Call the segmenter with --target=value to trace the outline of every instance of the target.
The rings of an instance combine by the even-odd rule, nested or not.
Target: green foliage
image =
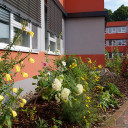
[[[121,5],[115,12],[114,10],[112,17],[113,21],[123,21],[128,20],[128,6]]]
[[[106,92],[101,92],[100,96],[99,94],[99,99],[100,103],[99,103],[101,106],[101,108],[104,108],[102,109],[106,111],[106,108],[110,107],[114,107],[112,108],[117,107],[118,107],[118,102],[116,98],[115,100],[113,94],[110,94],[109,91],[104,91]]]
[[[106,22],[119,21],[127,21],[128,19],[128,6],[121,5],[119,8],[112,13],[113,12],[109,9],[105,9],[106,12],[107,10],[109,14],[107,20],[106,18]]]
[[[18,101],[19,103],[19,98],[21,93],[23,90],[19,88],[20,89],[14,88],[13,88],[15,76],[16,77],[17,72],[21,72],[21,69],[25,66],[22,63],[22,61],[26,59],[30,54],[30,53],[24,57],[22,57],[22,53],[18,52],[17,53],[14,57],[14,55],[12,55],[11,49],[15,44],[17,42],[21,35],[24,30],[24,26],[23,24],[23,29],[18,32],[14,37],[13,42],[10,42],[1,54],[0,61],[0,127],[11,127],[12,125],[12,117],[14,117],[14,119],[17,115],[16,111],[13,111],[16,109],[15,106]],[[21,104],[24,105],[24,103]]]
[[[106,111],[106,108],[110,107],[114,107],[112,108],[117,107],[118,107],[118,101],[115,97],[115,96],[119,96],[122,97],[122,95],[119,91],[115,84],[111,83],[107,83],[106,85],[105,83],[103,90],[99,95],[98,98],[99,96],[99,104],[101,108],[104,108],[102,109]]]
[[[40,70],[39,73],[40,73],[39,77],[37,76],[32,77],[37,80],[37,87],[36,89],[39,95],[41,94],[43,99],[48,101],[55,98],[56,102],[59,103],[61,102],[62,110],[63,111],[59,112],[62,118],[70,121],[73,122],[77,123],[82,126],[83,125],[88,125],[95,120],[97,111],[97,107],[94,103],[93,95],[92,92],[94,92],[95,84],[96,86],[99,82],[100,76],[100,71],[96,71],[98,68],[94,65],[96,65],[94,61],[93,63],[89,58],[85,60],[87,62],[85,63],[83,62],[81,58],[77,58],[74,56],[69,56],[67,59],[65,55],[64,57],[60,58],[56,58],[54,62],[55,67],[43,67],[43,71]],[[49,62],[47,56],[47,63]]]
[[[115,84],[111,83],[107,83],[104,87],[105,92],[107,89],[112,96],[112,94],[115,95],[122,97],[122,95],[118,89]]]
[[[110,59],[107,58],[108,52],[106,51],[105,55],[106,53],[105,60],[105,65],[106,67],[111,69],[114,73],[118,75],[122,73],[122,57],[120,56],[118,48],[115,48],[113,52],[113,57],[114,58]]]
[[[108,17],[106,18],[106,22],[111,22],[112,20],[112,14],[113,14],[111,10],[109,9],[104,8],[106,9],[103,10],[108,11]]]
[[[34,108],[30,109],[27,107],[24,109],[22,109],[20,110],[26,113],[28,118],[30,118],[30,120],[33,120],[35,114],[37,113],[36,108],[37,107],[32,107]]]
[[[60,125],[62,125],[62,121],[60,120],[58,120],[54,118],[52,118],[53,122],[54,123],[53,128],[59,128]]]
[[[37,125],[36,128],[47,128],[47,122],[39,117],[39,122],[35,121],[36,125]]]
[[[117,100],[115,99],[114,95],[120,95],[119,91],[117,89],[113,84],[112,87],[108,88],[105,87],[100,84],[100,71],[102,71],[102,66],[100,65],[99,64],[97,68],[96,66],[96,62],[92,62],[90,58],[86,58],[84,63],[80,56],[78,59],[74,56],[64,56],[61,58],[57,57],[54,61],[53,59],[54,67],[48,66],[43,67],[43,71],[39,71],[40,75],[39,76],[35,76],[32,78],[37,79],[37,87],[36,89],[38,93],[38,95],[41,95],[44,100],[48,100],[55,99],[57,104],[61,104],[61,111],[57,112],[60,114],[60,118],[66,120],[70,121],[70,122],[79,124],[81,127],[85,127],[89,128],[91,125],[91,123],[95,122],[99,115],[99,107],[97,107],[98,103],[105,111],[107,107],[114,107],[118,106]],[[44,63],[49,62],[48,57],[46,57],[46,62],[42,62]],[[60,124],[54,124],[54,127],[58,127],[56,126]]]

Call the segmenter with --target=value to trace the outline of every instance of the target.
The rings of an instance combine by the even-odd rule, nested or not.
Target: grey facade
[[[66,40],[65,38],[66,46],[67,55],[77,54],[75,55],[85,55],[89,54],[93,55],[98,54],[104,54],[105,52],[104,46],[105,47],[104,43],[103,43],[105,39],[104,34],[104,29],[105,21],[103,17],[95,17],[91,18],[91,17],[89,18],[78,18],[66,19],[65,24],[65,32]]]

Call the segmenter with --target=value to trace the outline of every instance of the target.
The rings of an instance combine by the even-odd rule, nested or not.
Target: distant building
[[[108,22],[106,26],[105,39],[105,48],[108,52],[109,54],[108,58],[111,59],[112,59],[113,55],[113,51],[115,47],[117,47],[121,55],[123,55],[124,51],[125,51],[128,40],[128,21],[118,21],[114,22]]]

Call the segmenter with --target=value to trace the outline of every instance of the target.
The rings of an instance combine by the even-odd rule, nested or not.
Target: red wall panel
[[[81,58],[85,63],[86,59],[86,58],[90,58],[92,61],[92,62],[96,61],[96,66],[101,65],[104,67],[105,67],[105,55],[103,54],[99,54],[95,55],[74,55],[77,57],[81,57]],[[67,57],[69,56],[68,54]]]
[[[114,48],[118,48],[119,52],[123,52],[126,48],[126,46],[106,46],[105,49],[109,52],[113,52]]]
[[[117,21],[113,22],[107,22],[107,25],[105,26],[110,27],[115,26],[113,27],[118,26],[127,26],[128,25],[128,21]]]
[[[59,0],[63,7],[65,8],[65,0]]]
[[[117,33],[113,34],[105,34],[105,37],[106,41],[108,39],[127,39],[128,37],[127,33]]]
[[[73,13],[76,12],[74,13],[81,12],[85,12],[100,11],[104,11],[104,0],[66,0],[65,3],[65,8],[68,13]]]

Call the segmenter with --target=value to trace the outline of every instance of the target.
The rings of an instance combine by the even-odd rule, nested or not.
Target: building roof
[[[128,21],[116,21],[114,22],[107,22],[107,25],[105,26],[109,27],[116,26],[114,27],[119,26],[127,26],[128,25]]]

